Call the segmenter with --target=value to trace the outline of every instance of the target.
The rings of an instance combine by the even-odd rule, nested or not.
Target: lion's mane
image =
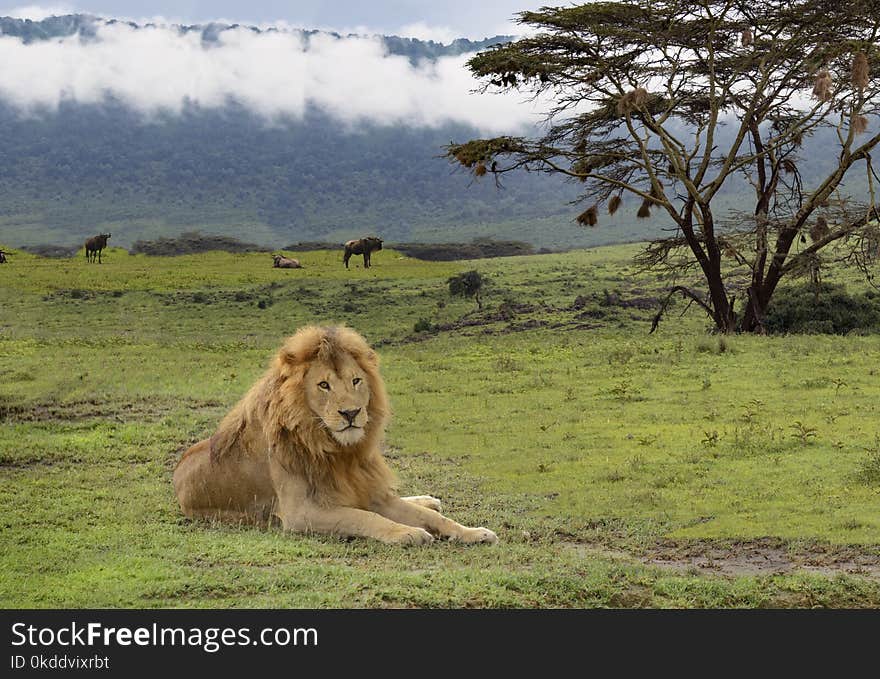
[[[387,394],[379,370],[379,358],[358,333],[344,326],[326,327],[309,326],[301,329],[284,343],[265,373],[221,422],[210,442],[210,456],[215,462],[230,454],[275,456],[286,469],[307,481],[311,498],[320,503],[340,503],[365,508],[394,491],[394,476],[381,454],[381,446],[390,411]],[[367,408],[369,418],[360,442],[344,447],[335,440],[306,402],[304,378],[312,362],[318,360],[334,364],[344,354],[350,355],[364,372],[372,395]]]

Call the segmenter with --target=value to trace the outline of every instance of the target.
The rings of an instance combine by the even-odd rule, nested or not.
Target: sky
[[[99,28],[96,41],[83,41],[76,37],[26,44],[13,36],[0,36],[0,99],[15,106],[24,116],[55,110],[63,100],[97,105],[112,97],[148,117],[157,113],[178,112],[194,104],[204,108],[219,108],[233,100],[270,121],[301,117],[308,108],[315,106],[353,128],[363,121],[380,124],[438,127],[448,123],[464,123],[488,134],[516,133],[542,119],[540,102],[526,102],[526,94],[474,94],[477,83],[466,67],[467,54],[414,65],[405,57],[389,54],[375,33],[391,33],[448,41],[466,31],[472,38],[512,31],[503,21],[524,3],[424,2],[393,0],[358,3],[342,0],[331,2],[177,2],[173,3],[100,0],[84,0],[74,6],[49,5],[12,8],[0,14],[38,19],[52,14],[87,11],[107,17],[135,19],[164,16],[155,27],[134,30],[123,22]],[[333,29],[347,36],[350,31],[359,34],[339,40],[322,34],[306,43],[299,32],[279,31],[256,34],[244,28],[223,31],[217,45],[204,46],[198,33],[181,34],[169,25],[178,22],[202,23],[214,20],[236,21],[245,24],[276,24]]]
[[[517,12],[542,6],[569,3],[549,0],[492,0],[481,2],[470,0],[327,0],[255,0],[248,2],[229,0],[82,0],[50,2],[41,5],[0,1],[0,14],[34,17],[48,11],[57,14],[81,12],[114,17],[138,19],[160,17],[176,22],[199,23],[222,19],[239,23],[266,24],[280,21],[307,28],[322,28],[348,32],[372,32],[403,35],[446,42],[457,37],[483,38],[501,34],[514,34],[518,28],[510,21]]]

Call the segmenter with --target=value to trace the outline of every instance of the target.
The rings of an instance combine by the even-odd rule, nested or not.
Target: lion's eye
[[[330,390],[330,384],[326,381],[322,381],[318,383],[318,386],[322,389],[328,391]]]
[[[362,382],[362,379],[358,377],[357,377],[352,380],[352,384],[355,386]]]

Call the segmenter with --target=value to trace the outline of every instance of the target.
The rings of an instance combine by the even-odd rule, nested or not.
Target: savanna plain
[[[343,269],[340,251],[295,252],[303,270],[273,269],[266,253],[148,257],[110,248],[99,265],[76,259],[46,259],[13,250],[0,278],[0,607],[880,607],[880,336],[795,335],[718,337],[699,310],[677,303],[653,334],[648,333],[664,283],[632,266],[635,244],[542,255],[457,262],[424,262],[387,249],[373,255],[373,268]],[[379,352],[394,411],[386,452],[404,494],[432,494],[443,499],[444,513],[465,524],[487,526],[499,533],[499,545],[470,547],[440,542],[424,548],[391,547],[370,540],[284,534],[279,528],[231,527],[184,520],[171,488],[171,471],[185,448],[205,437],[265,368],[283,338],[305,323],[343,322],[360,331]],[[474,268],[485,279],[481,309],[473,299],[450,296],[448,278]],[[841,271],[829,277],[857,289],[862,283]]]

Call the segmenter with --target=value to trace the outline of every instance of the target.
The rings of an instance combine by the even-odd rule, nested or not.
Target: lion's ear
[[[305,364],[313,360],[317,354],[320,344],[321,336],[319,328],[311,326],[302,329],[284,343],[278,355],[280,362],[289,366],[296,366]]]
[[[284,345],[278,354],[278,358],[280,362],[289,366],[295,366],[306,362],[308,358],[300,347]]]

